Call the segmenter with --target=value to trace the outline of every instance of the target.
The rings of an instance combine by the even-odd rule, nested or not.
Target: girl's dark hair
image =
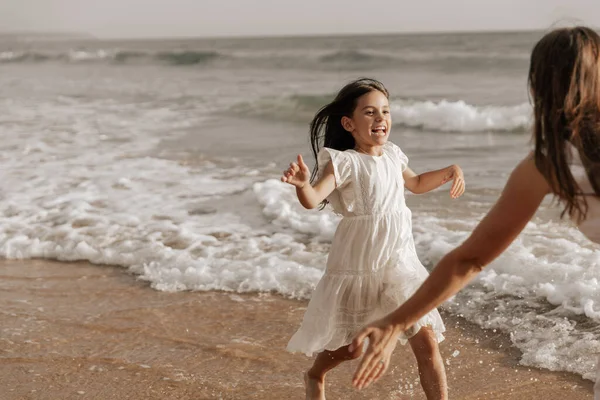
[[[344,116],[351,117],[356,107],[358,98],[372,91],[379,91],[389,98],[389,93],[382,83],[374,79],[362,78],[349,83],[341,89],[333,101],[320,109],[313,119],[310,124],[310,140],[313,154],[316,160],[321,147],[326,147],[342,151],[355,148],[355,142],[350,132],[346,131],[343,127],[341,121]],[[311,177],[311,182],[315,181],[318,175],[318,165],[315,165]]]
[[[580,221],[584,219],[587,213],[588,205],[584,195],[590,195],[581,191],[570,170],[568,150],[569,142],[577,149],[595,194],[600,196],[600,37],[594,30],[584,27],[557,29],[548,33],[537,43],[532,52],[528,80],[530,91],[533,98],[534,114],[533,136],[535,143],[534,159],[536,167],[545,177],[557,197],[564,202],[565,206],[561,216],[566,213]]]

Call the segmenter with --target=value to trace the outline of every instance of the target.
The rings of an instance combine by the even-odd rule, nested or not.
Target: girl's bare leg
[[[348,346],[344,346],[334,351],[330,351],[326,350],[318,354],[311,368],[306,373],[304,378],[306,386],[306,400],[325,400],[325,392],[324,388],[325,382],[325,377],[326,373],[340,364],[346,361],[358,358],[362,353],[362,348],[356,349],[352,352],[348,351]]]
[[[448,400],[448,390],[445,369],[443,361],[435,335],[430,327],[422,327],[416,335],[409,339],[410,344],[417,360],[421,384],[428,400]]]

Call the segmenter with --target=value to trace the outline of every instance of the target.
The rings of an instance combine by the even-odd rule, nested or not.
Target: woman
[[[600,37],[594,30],[584,27],[556,29],[547,34],[537,43],[532,52],[528,80],[534,108],[534,125],[533,130],[535,149],[514,169],[498,201],[463,244],[446,255],[415,294],[394,312],[362,329],[354,338],[351,349],[359,348],[365,338],[369,337],[369,346],[355,373],[352,384],[360,389],[379,379],[386,370],[398,335],[411,327],[413,323],[459,291],[487,265],[502,253],[520,233],[535,213],[546,195],[553,194],[564,207],[562,215],[567,215],[576,222],[580,230],[592,241],[600,244]],[[600,382],[596,382],[596,399],[600,400]]]

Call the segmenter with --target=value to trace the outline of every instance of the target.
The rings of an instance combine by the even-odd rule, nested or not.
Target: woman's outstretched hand
[[[396,346],[399,334],[403,332],[398,326],[394,326],[385,317],[368,325],[361,330],[354,338],[350,347],[350,351],[363,345],[363,341],[368,338],[368,347],[357,368],[352,381],[353,386],[360,390],[377,381],[387,370],[389,366],[391,355]]]

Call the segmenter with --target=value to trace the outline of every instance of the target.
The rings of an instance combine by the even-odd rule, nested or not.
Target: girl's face
[[[356,107],[351,118],[347,117],[342,117],[342,127],[352,134],[358,146],[364,149],[375,146],[382,146],[387,142],[392,124],[388,98],[382,92],[375,90],[365,94],[358,99]]]

